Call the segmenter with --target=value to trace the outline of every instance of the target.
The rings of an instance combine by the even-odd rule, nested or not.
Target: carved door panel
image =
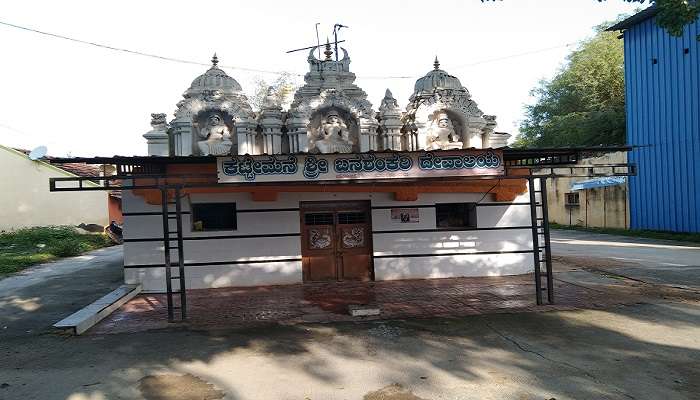
[[[371,279],[371,232],[369,228],[369,216],[368,210],[359,210],[355,211],[340,211],[336,214],[337,252],[339,264],[339,272],[341,280],[361,280],[366,281]]]
[[[303,203],[301,208],[303,276],[304,282],[315,281],[372,280],[372,260],[371,229],[369,207],[365,202],[339,203]]]
[[[334,213],[326,211],[315,211],[302,214],[302,249],[304,281],[314,281],[337,280],[337,274],[335,244]]]

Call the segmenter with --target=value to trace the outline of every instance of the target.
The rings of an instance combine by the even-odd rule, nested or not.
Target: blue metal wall
[[[700,232],[700,43],[697,38],[700,33],[698,22],[686,27],[682,37],[672,37],[657,26],[652,18],[631,27],[624,33],[627,129],[627,144],[645,146],[633,150],[629,155],[630,161],[638,165],[638,176],[630,178],[630,221],[632,229],[647,229],[686,232]]]

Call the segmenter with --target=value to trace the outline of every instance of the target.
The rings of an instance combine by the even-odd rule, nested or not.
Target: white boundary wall
[[[249,193],[227,193],[223,194],[194,194],[182,199],[182,211],[190,212],[190,202],[235,202],[237,210],[237,231],[192,232],[189,212],[183,215],[184,256],[186,265],[186,284],[188,288],[290,284],[302,282],[301,246],[299,208],[301,201],[316,201],[367,200],[371,201],[375,280],[474,276],[496,276],[528,273],[534,269],[532,253],[479,254],[493,252],[526,251],[532,249],[532,231],[528,228],[512,229],[531,225],[528,193],[515,198],[514,204],[489,205],[494,197],[480,193],[420,193],[417,202],[393,201],[393,193],[280,193],[277,202],[253,202]],[[165,292],[165,276],[163,251],[161,205],[148,205],[142,197],[135,196],[129,191],[123,191],[125,280],[129,284],[142,284],[145,292]],[[477,209],[477,229],[460,231],[441,231],[436,229],[434,203],[479,202]],[[390,207],[403,208],[419,207],[419,223],[403,223],[392,221]],[[173,263],[177,261],[177,250],[172,250]],[[175,221],[170,219],[171,231],[175,230]],[[173,287],[177,289],[177,280],[173,280]]]

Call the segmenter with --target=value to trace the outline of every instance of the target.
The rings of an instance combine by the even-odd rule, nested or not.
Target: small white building
[[[7,231],[37,226],[94,224],[105,226],[109,223],[108,200],[108,193],[103,191],[50,194],[47,182],[49,178],[58,177],[99,176],[99,167],[81,164],[69,164],[53,165],[45,159],[31,160],[26,151],[11,148],[0,145],[0,231]],[[88,180],[84,185],[99,187],[99,185]]]

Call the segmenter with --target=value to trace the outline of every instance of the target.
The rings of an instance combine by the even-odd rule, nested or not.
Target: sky
[[[563,63],[567,54],[582,40],[592,35],[594,26],[635,10],[635,6],[621,0],[508,0],[484,3],[479,0],[367,1],[171,1],[25,1],[2,4],[0,21],[100,44],[189,61],[208,63],[215,51],[222,65],[245,69],[224,68],[251,96],[257,79],[273,81],[276,74],[248,70],[283,71],[302,74],[308,70],[306,51],[289,54],[285,51],[316,44],[315,26],[318,22],[322,41],[331,36],[333,23],[348,25],[339,35],[352,60],[350,68],[358,77],[355,83],[365,90],[376,111],[388,87],[401,107],[405,107],[416,79],[430,71],[436,54],[444,70],[458,77],[485,113],[497,115],[498,131],[517,134],[525,104],[531,103],[530,91],[542,78],[550,78]],[[52,156],[146,155],[146,142],[141,136],[150,130],[150,113],[163,112],[171,119],[176,105],[193,79],[206,71],[207,66],[180,63],[109,50],[34,33],[0,24],[0,141],[2,145],[31,149],[44,144]]]

